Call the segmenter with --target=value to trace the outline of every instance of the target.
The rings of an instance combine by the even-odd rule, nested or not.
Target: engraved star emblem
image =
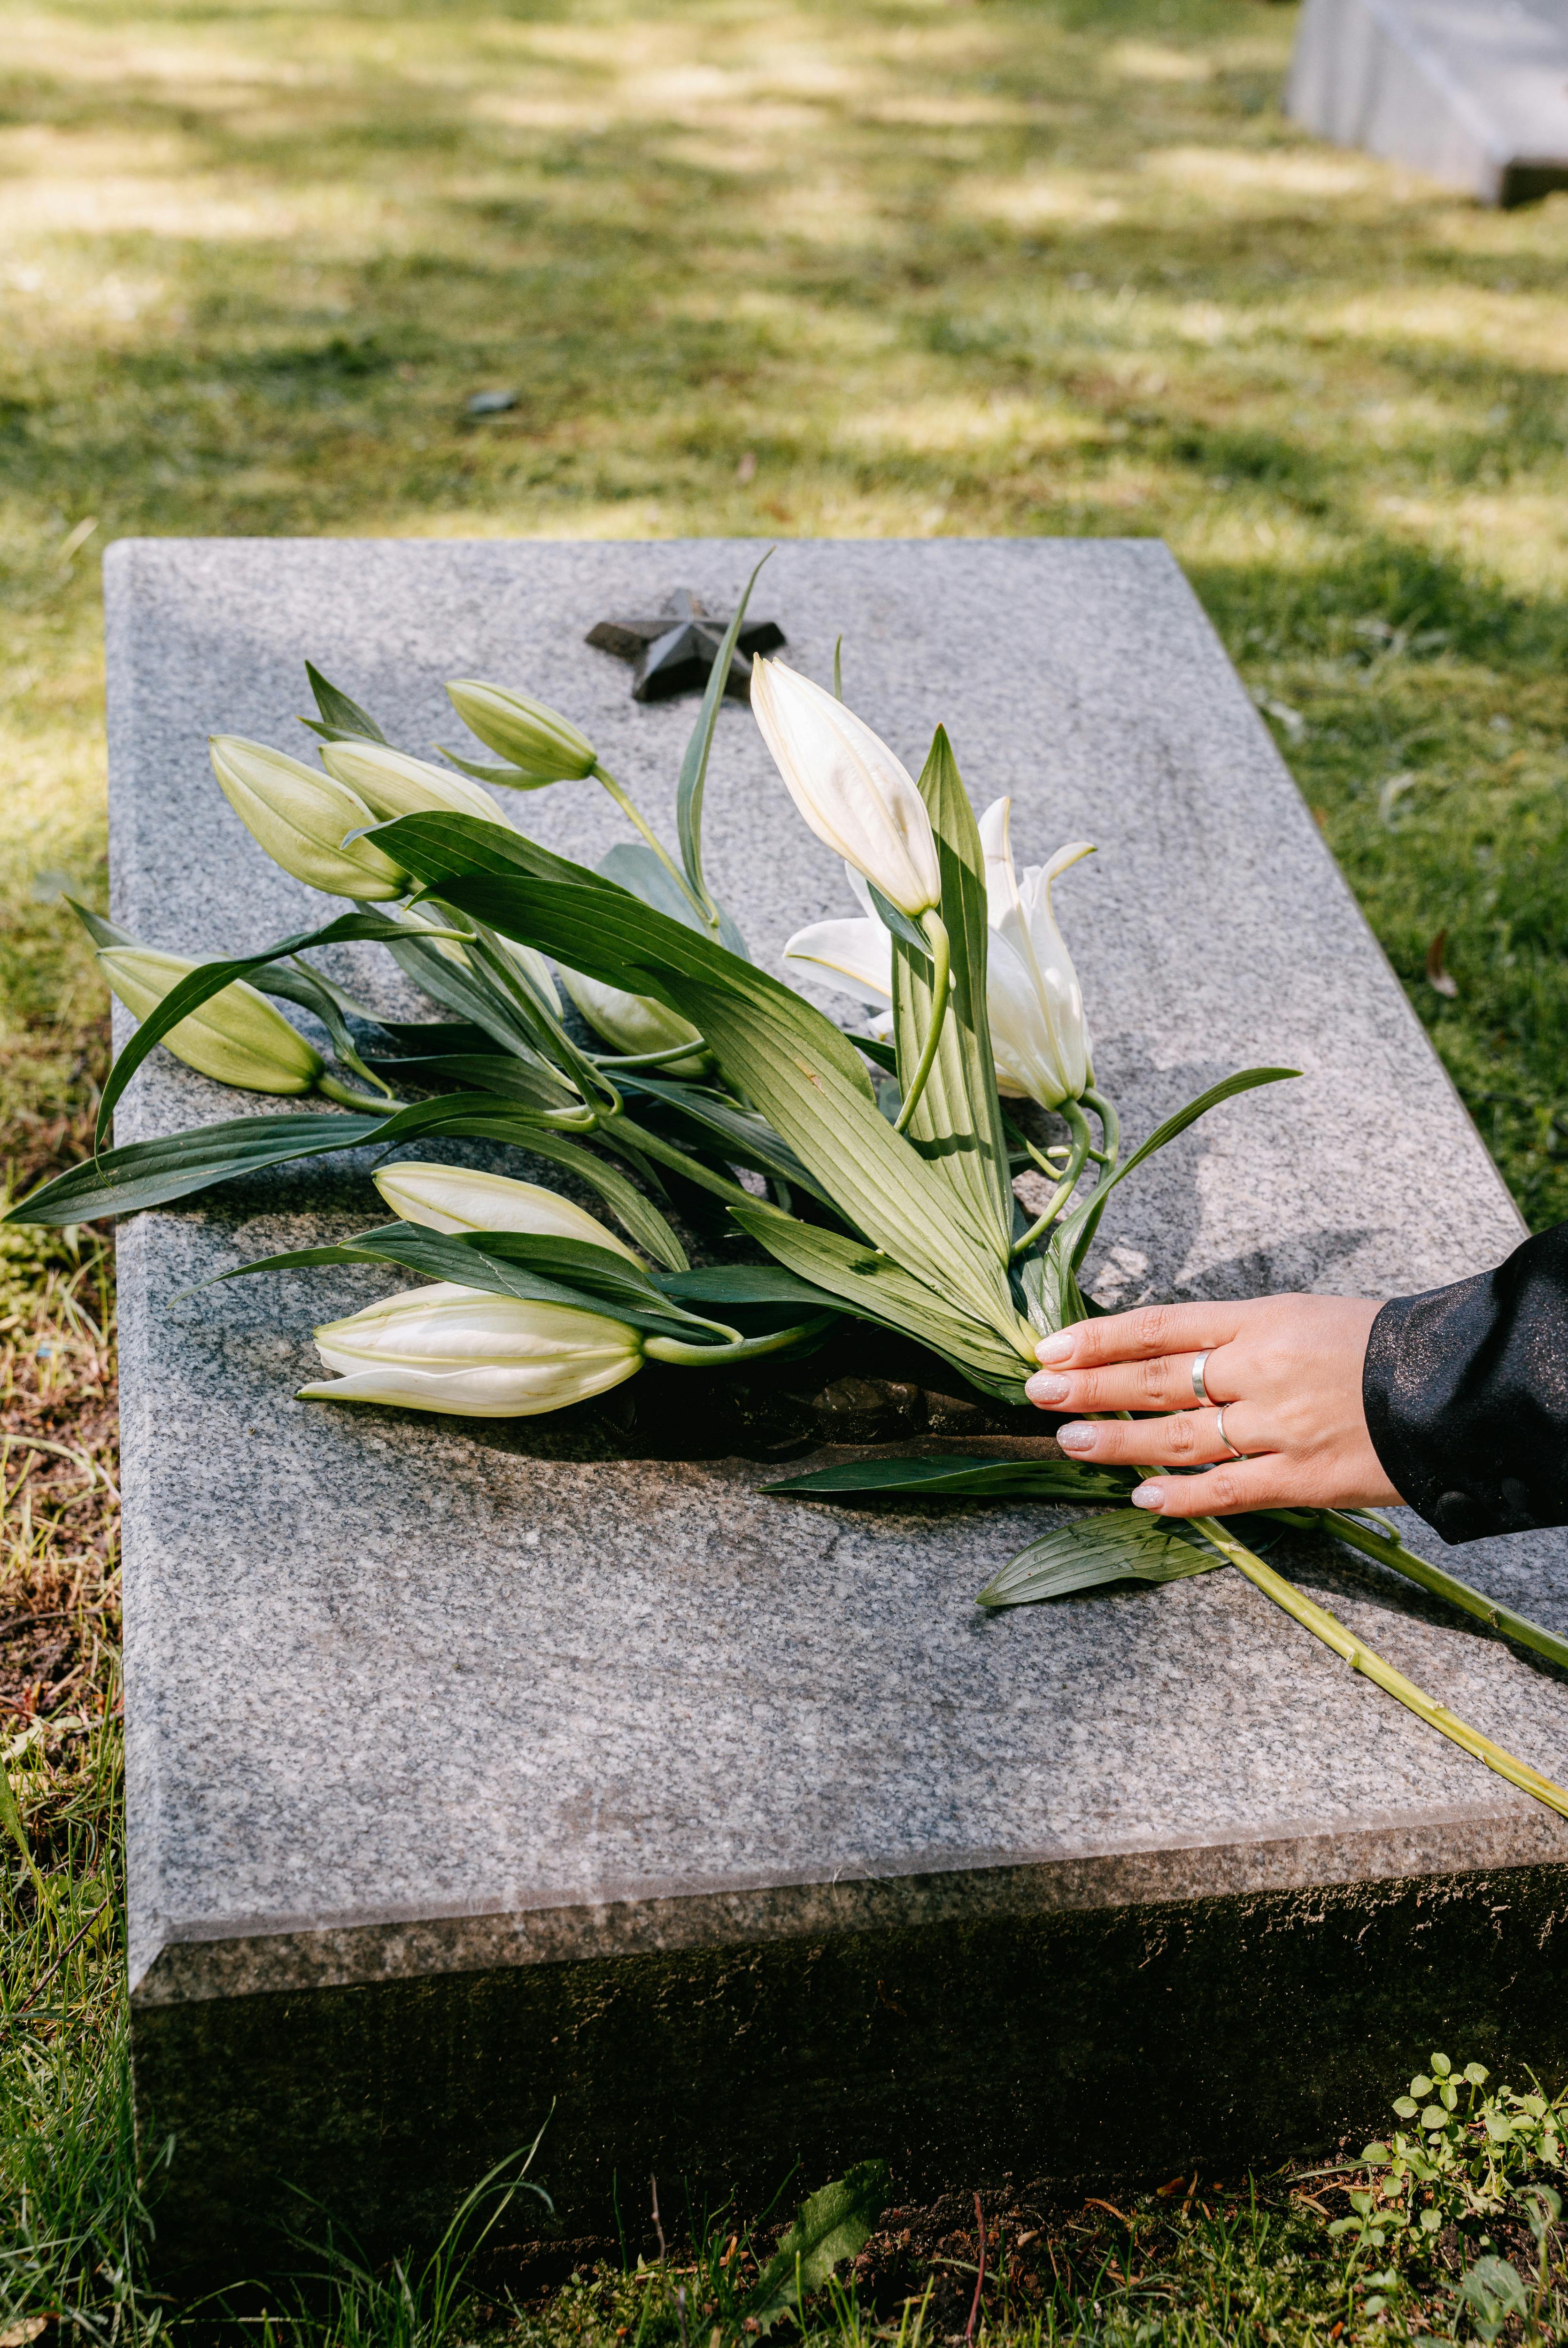
[[[687,691],[704,690],[730,619],[708,613],[696,596],[682,587],[669,596],[659,613],[648,616],[603,620],[589,631],[585,642],[637,664],[632,695],[640,702],[659,701]],[[786,644],[784,633],[772,620],[748,620],[741,629],[724,690],[742,701],[748,697],[752,654],[770,652]]]

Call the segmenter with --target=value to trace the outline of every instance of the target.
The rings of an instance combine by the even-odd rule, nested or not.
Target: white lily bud
[[[582,1241],[602,1247],[640,1264],[635,1252],[590,1212],[550,1189],[499,1175],[449,1165],[410,1161],[382,1167],[372,1178],[385,1202],[401,1219],[440,1232],[505,1231]]]
[[[302,1398],[377,1403],[458,1416],[500,1417],[542,1415],[603,1392],[636,1374],[644,1360],[642,1334],[633,1327],[587,1312],[534,1301],[493,1295],[444,1282],[392,1296],[352,1316],[317,1328],[314,1337],[322,1360],[337,1377],[299,1389]]]
[[[691,1056],[665,1064],[664,1072],[677,1076],[697,1076],[708,1066],[707,1050],[698,1029],[658,1001],[609,986],[565,966],[559,966],[560,980],[583,1016],[618,1054],[629,1056],[666,1052],[686,1043],[695,1047]]]
[[[212,767],[228,802],[265,851],[290,875],[325,892],[362,901],[389,900],[406,894],[412,885],[409,878],[367,839],[345,839],[377,821],[368,804],[341,782],[284,754],[238,736],[214,736],[209,741]]]
[[[1058,850],[1045,867],[1026,869],[1021,885],[1015,873],[1009,841],[1010,798],[995,801],[980,821],[980,834],[985,855],[990,934],[988,1010],[1000,1089],[1006,1094],[1032,1098],[1048,1109],[1082,1094],[1093,1082],[1091,1050],[1080,985],[1051,908],[1050,885],[1070,866],[1095,851],[1091,843],[1073,842]]]
[[[234,1086],[275,1095],[298,1095],[311,1092],[325,1072],[325,1061],[263,994],[242,980],[222,988],[174,1026],[161,1040],[175,1056],[204,1075]],[[140,1023],[198,963],[190,958],[140,947],[117,946],[100,949],[96,957],[113,992]]]
[[[465,679],[449,682],[446,689],[459,716],[479,739],[526,777],[536,782],[582,778],[593,772],[595,763],[594,747],[567,717],[531,696],[480,681]]]
[[[893,905],[912,918],[940,903],[941,885],[935,841],[924,803],[906,768],[872,730],[830,694],[781,662],[753,657],[750,703],[763,736],[799,810],[815,834],[875,886]]]
[[[450,812],[476,817],[493,823],[509,822],[499,804],[479,784],[382,744],[356,740],[323,743],[319,753],[324,767],[334,778],[356,793],[379,822],[424,812]]]

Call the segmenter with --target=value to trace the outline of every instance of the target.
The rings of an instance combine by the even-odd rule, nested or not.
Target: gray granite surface
[[[297,1169],[122,1228],[130,1929],[136,2006],[853,1931],[1457,1871],[1568,1857],[1568,1829],[1355,1678],[1233,1573],[983,1618],[972,1595],[1041,1519],[1023,1509],[852,1513],[762,1498],[758,1461],[596,1457],[543,1420],[472,1423],[300,1404],[313,1323],[393,1284],[366,1270],[275,1276],[168,1302],[206,1272],[377,1218],[363,1168]],[[1290,1062],[1304,1079],[1228,1105],[1118,1192],[1097,1259],[1101,1296],[1248,1294],[1284,1286],[1393,1294],[1449,1280],[1501,1258],[1521,1236],[1515,1211],[1171,556],[1157,542],[786,543],[764,574],[794,663],[824,677],[841,628],[848,697],[913,766],[944,720],[975,802],[1010,791],[1020,861],[1081,834],[1101,847],[1057,892],[1092,1011],[1099,1071],[1135,1138],[1202,1086],[1248,1062]],[[758,551],[746,544],[127,541],[108,561],[114,914],[154,943],[201,953],[258,945],[328,910],[263,858],[211,781],[203,737],[223,728],[298,747],[307,654],[416,749],[459,739],[440,680],[475,673],[530,688],[570,712],[661,820],[695,705],[634,705],[624,664],[582,643],[592,622],[685,583],[714,603],[738,589]],[[1559,1778],[1568,1777],[1568,1686],[1372,1567],[1306,1558],[1301,1581],[1435,1696]],[[851,910],[840,870],[797,819],[745,708],[723,709],[708,787],[708,870],[765,960],[804,922]],[[1568,1540],[1555,1533],[1471,1545],[1455,1559],[1469,1579],[1568,1630]],[[157,1054],[121,1108],[121,1140],[234,1113],[246,1105]],[[592,860],[624,832],[603,794],[580,783],[521,801],[523,824],[552,848]]]
[[[1287,111],[1318,135],[1409,166],[1491,203],[1512,204],[1568,184],[1568,0],[1305,0],[1287,91]]]

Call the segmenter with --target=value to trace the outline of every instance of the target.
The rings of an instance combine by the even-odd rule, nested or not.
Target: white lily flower
[[[214,774],[232,807],[265,851],[288,873],[320,891],[365,901],[388,900],[408,893],[412,881],[370,839],[348,838],[377,821],[368,804],[345,784],[284,754],[241,737],[216,735],[209,739]]]
[[[990,936],[987,1002],[1000,1089],[1006,1094],[1032,1098],[1048,1109],[1079,1097],[1093,1082],[1091,1050],[1079,982],[1051,908],[1050,890],[1054,880],[1094,850],[1093,844],[1076,840],[1061,848],[1044,867],[1026,868],[1020,885],[1015,871],[1009,843],[1010,800],[1005,797],[988,808],[978,827],[985,859]]]
[[[301,1398],[380,1403],[451,1415],[498,1417],[540,1415],[605,1391],[635,1374],[645,1359],[642,1334],[624,1323],[569,1307],[486,1293],[443,1282],[392,1296],[350,1317],[318,1327],[314,1335],[322,1361],[338,1376],[300,1389]]]
[[[323,766],[335,779],[359,796],[379,822],[424,812],[450,812],[472,816],[496,824],[509,823],[500,805],[479,784],[382,744],[359,740],[322,743],[319,753]]]
[[[315,1087],[326,1066],[319,1055],[261,992],[242,980],[225,986],[175,1025],[161,1040],[175,1056],[207,1076],[238,1087],[284,1096],[306,1094]],[[199,964],[193,959],[142,947],[115,946],[99,950],[97,958],[113,992],[139,1023]]]
[[[607,1249],[640,1265],[636,1252],[588,1211],[551,1189],[489,1172],[429,1162],[407,1161],[382,1167],[372,1178],[384,1200],[400,1219],[440,1232],[507,1231],[582,1241]]]
[[[906,768],[873,731],[832,695],[782,663],[755,656],[752,664],[751,705],[765,740],[800,814],[816,835],[872,883],[890,901],[912,919],[940,904],[941,886],[935,841],[924,803]]]
[[[657,1000],[616,989],[562,964],[558,970],[562,985],[590,1026],[620,1055],[633,1056],[671,1051],[685,1044],[694,1047],[691,1056],[665,1064],[664,1073],[694,1077],[708,1066],[706,1045],[698,1030]]]
[[[1079,983],[1051,910],[1051,881],[1093,850],[1088,842],[1066,845],[1045,867],[1026,869],[1021,886],[1014,871],[1008,839],[1010,799],[1000,799],[984,816],[979,828],[985,855],[989,922],[987,1008],[998,1086],[1004,1097],[1031,1098],[1048,1109],[1080,1095],[1094,1078]],[[850,880],[867,910],[864,918],[816,923],[792,936],[785,948],[785,960],[816,964],[850,982],[849,992],[886,1003],[892,995],[891,935],[871,910],[869,894],[850,868]]]

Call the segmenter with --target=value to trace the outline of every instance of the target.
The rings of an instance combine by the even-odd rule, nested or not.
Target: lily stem
[[[321,1096],[348,1109],[374,1113],[385,1118],[400,1112],[407,1105],[389,1094],[377,1097],[353,1088],[328,1074],[325,1074],[317,1080],[315,1090]]]
[[[1202,1516],[1191,1520],[1196,1529],[1268,1598],[1348,1663],[1426,1723],[1509,1782],[1568,1818],[1568,1792],[1488,1739],[1433,1699],[1349,1632],[1334,1615],[1310,1600],[1231,1533],[1219,1519]]]
[[[1101,1151],[1091,1153],[1108,1173],[1113,1171],[1119,1157],[1119,1118],[1112,1102],[1093,1087],[1087,1087],[1081,1097],[1083,1102],[1099,1118],[1102,1130],[1102,1147]]]
[[[727,1366],[738,1361],[776,1354],[803,1339],[817,1334],[840,1316],[829,1311],[813,1316],[805,1323],[748,1340],[735,1333],[735,1343],[718,1346],[702,1345],[655,1335],[645,1340],[644,1352],[653,1357],[672,1364],[697,1367]]]
[[[1068,1125],[1073,1138],[1068,1165],[1042,1213],[1011,1249],[1011,1261],[1016,1261],[1029,1251],[1065,1209],[1089,1158],[1104,1162],[1092,1147],[1092,1133],[1078,1101],[1063,1101],[1057,1110]],[[1054,1176],[1055,1171],[1026,1138],[1026,1145],[1044,1171]]]
[[[1536,1624],[1408,1550],[1395,1531],[1387,1531],[1335,1509],[1319,1511],[1319,1521],[1334,1537],[1398,1571],[1522,1645],[1538,1652],[1561,1665],[1568,1666],[1568,1640]]]
[[[922,917],[922,926],[932,953],[934,966],[931,1022],[921,1055],[893,1128],[901,1134],[908,1129],[935,1062],[948,1007],[951,973],[951,942],[945,925],[934,909],[928,909]]]
[[[693,1057],[705,1053],[700,1037],[653,1052],[629,1056],[589,1055],[592,1064],[599,1068],[623,1072],[652,1067]]]
[[[597,760],[591,773],[602,785],[655,855],[707,928],[717,928],[716,911],[700,898],[674,861],[624,787]]]

